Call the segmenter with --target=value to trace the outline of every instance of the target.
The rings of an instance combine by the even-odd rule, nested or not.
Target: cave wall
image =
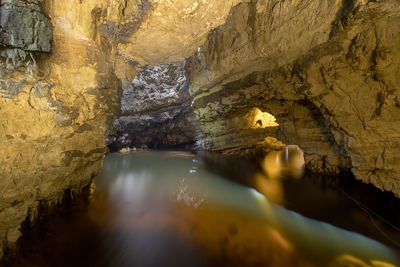
[[[114,65],[111,55],[112,47],[103,43],[94,26],[95,21],[90,14],[99,7],[97,1],[86,1],[80,4],[75,1],[14,1],[2,1],[1,10],[1,35],[2,55],[1,61],[0,132],[0,257],[14,244],[21,234],[20,228],[23,221],[31,221],[38,217],[38,210],[44,207],[57,205],[63,197],[65,192],[72,194],[87,186],[99,170],[105,149],[105,134],[109,129],[119,102],[120,83],[113,71]],[[11,11],[23,13],[18,17],[10,12],[8,21],[6,15],[11,4],[16,8]]]
[[[149,7],[144,23],[139,23],[137,27],[118,41],[118,53],[133,60],[142,66],[148,65],[167,64],[178,64],[185,58],[190,56],[205,40],[210,30],[224,23],[232,7],[244,0],[232,0],[228,1],[220,0],[213,1],[205,0],[141,0],[142,4]],[[138,17],[133,17],[132,22],[138,21]],[[135,3],[135,0],[131,0],[127,2]]]
[[[239,152],[251,144],[241,144],[240,139],[250,137],[255,148],[268,135],[288,144],[297,144],[304,150],[307,167],[321,173],[337,173],[343,169],[352,171],[356,178],[400,196],[400,133],[399,129],[400,115],[399,101],[400,93],[400,8],[399,1],[263,1],[259,0],[241,4],[233,8],[225,24],[212,31],[207,40],[188,61],[186,66],[191,95],[194,99],[194,112],[204,134],[203,139],[198,142],[200,147],[222,151],[235,149]],[[257,134],[257,130],[233,126],[229,121],[240,119],[251,108],[258,108],[275,116],[279,126]]]
[[[142,143],[155,141],[147,139],[150,134],[170,133],[172,124],[174,130],[167,142],[181,143],[196,136],[197,148],[232,153],[249,153],[281,148],[288,144],[297,144],[304,150],[308,168],[323,173],[336,173],[343,169],[351,170],[357,178],[400,196],[400,135],[398,126],[400,118],[400,66],[400,2],[396,0],[320,0],[285,0],[208,1],[204,0],[78,0],[2,0],[0,6],[0,173],[0,259],[20,235],[21,223],[36,218],[41,207],[57,205],[65,192],[78,192],[89,184],[100,168],[107,137],[113,135],[113,122],[119,114],[136,117],[132,135],[141,135]],[[136,83],[150,73],[162,74],[171,67],[171,73],[181,72],[179,63],[186,57],[185,70],[189,85],[189,97],[186,84],[174,84],[163,78],[174,96],[155,101],[146,100],[152,93],[139,94],[134,88],[137,67]],[[128,100],[131,94],[140,101],[128,103],[120,109],[120,97],[124,89]],[[140,117],[146,113],[155,127],[144,127]],[[145,82],[157,85],[159,77]],[[169,98],[171,106],[161,104]],[[270,119],[272,114],[277,123]]]
[[[124,89],[121,99],[121,114],[114,123],[116,129],[116,133],[108,137],[108,141],[110,149],[116,151],[126,148],[141,148],[145,147],[154,149],[175,147],[186,148],[190,147],[196,139],[197,135],[196,131],[197,127],[194,114],[191,106],[192,100],[189,94],[189,89],[184,70],[184,61],[180,64],[167,64],[157,65],[153,67],[144,67],[136,73],[134,80],[128,87]]]
[[[165,63],[178,64],[204,42],[210,30],[224,23],[232,6],[241,1],[174,0],[68,0],[64,1],[50,0],[2,0],[0,6],[0,170],[0,260],[21,235],[21,223],[32,221],[40,215],[39,210],[55,206],[60,202],[64,194],[74,194],[89,184],[100,168],[103,155],[106,151],[106,137],[114,133],[113,122],[121,111],[119,107],[122,89],[129,89],[136,72],[136,67],[153,66]],[[176,129],[180,129],[187,118],[180,116]],[[188,108],[187,92],[184,101],[175,103]],[[170,139],[176,141],[176,137],[172,134]],[[151,129],[147,134],[155,134]],[[169,127],[161,126],[167,131]]]

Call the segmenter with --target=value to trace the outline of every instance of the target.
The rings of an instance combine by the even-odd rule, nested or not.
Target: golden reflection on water
[[[284,204],[284,192],[281,180],[284,177],[292,179],[299,179],[303,174],[305,166],[304,155],[303,151],[297,145],[288,145],[285,150],[276,151],[272,151],[267,154],[261,162],[261,166],[263,170],[263,173],[254,173],[254,185],[256,189],[264,195],[268,197],[268,199],[274,203],[280,204]]]
[[[268,177],[258,173],[255,177],[257,191],[231,182],[206,172],[198,158],[186,155],[182,157],[180,153],[154,153],[146,159],[146,155],[109,156],[105,163],[103,174],[96,182],[96,188],[88,212],[91,219],[104,229],[113,229],[122,232],[120,239],[130,245],[121,249],[130,251],[132,245],[128,233],[155,233],[172,232],[175,237],[197,248],[205,258],[207,263],[213,266],[371,266],[395,266],[386,261],[396,262],[395,254],[388,248],[372,240],[302,216],[270,203],[264,196],[278,200],[283,199],[279,173],[268,172],[269,168],[280,165],[280,172],[286,171],[297,177],[304,165],[303,153],[295,147],[289,147],[288,150],[267,156],[264,167]],[[151,244],[155,248],[159,242],[156,236]],[[135,246],[140,246],[144,239],[140,239]],[[154,252],[152,258],[161,255]]]
[[[262,220],[242,214],[236,211],[214,203],[210,205],[204,202],[200,205],[180,198],[178,193],[176,201],[172,201],[169,209],[154,209],[141,212],[127,212],[120,214],[110,205],[104,202],[91,206],[90,213],[91,218],[99,224],[106,228],[117,229],[133,232],[143,232],[152,231],[156,232],[171,231],[175,233],[176,237],[190,244],[195,244],[212,266],[315,266],[308,260],[298,253],[292,243],[277,229]]]
[[[396,266],[390,263],[385,262],[376,260],[371,260],[370,263],[367,263],[362,260],[351,255],[344,254],[336,258],[329,266],[330,267],[344,266],[345,267],[396,267]]]
[[[188,211],[187,206],[178,205],[178,207],[187,219],[190,224],[182,225],[181,231],[189,225],[193,226],[185,230],[189,232],[187,233],[199,246],[211,263],[215,266],[313,266],[311,262],[306,259],[299,254],[289,240],[286,239],[277,229],[261,220],[243,215],[236,211],[213,205],[213,209],[207,208],[202,208]]]
[[[267,196],[269,200],[273,202],[273,203],[282,204],[284,203],[284,194],[281,181],[277,179],[271,179],[267,177],[263,174],[262,173],[258,173],[254,175],[254,184],[256,189],[261,193]]]
[[[176,157],[190,158],[194,158],[195,156],[196,155],[188,152],[173,151],[170,151],[166,152],[166,154],[167,156]]]
[[[290,176],[294,178],[299,178],[303,173],[305,164],[303,151],[296,145],[288,145],[285,150],[277,151],[272,151],[266,155],[262,162],[262,167],[265,172],[269,178],[278,178],[284,175]]]

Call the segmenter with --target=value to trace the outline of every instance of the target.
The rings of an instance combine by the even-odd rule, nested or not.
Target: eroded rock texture
[[[136,140],[130,139],[130,145],[140,146],[139,142],[162,146],[165,142],[184,143],[195,135],[198,147],[233,153],[248,153],[282,148],[286,144],[297,144],[304,150],[308,167],[318,172],[335,173],[342,169],[351,169],[357,178],[400,196],[400,135],[399,131],[400,109],[400,2],[396,0],[285,0],[208,1],[204,0],[65,0],[2,0],[0,7],[0,130],[0,255],[19,238],[21,223],[37,217],[39,207],[58,203],[65,192],[77,192],[87,185],[99,170],[106,143],[105,137],[112,134],[113,122],[119,110],[121,91],[127,88],[122,110],[123,116],[116,125],[130,125]],[[191,54],[185,65],[190,87],[188,97],[179,67],[173,66]],[[189,115],[192,106],[200,131],[191,128],[194,123]],[[141,69],[133,85],[137,65]],[[164,138],[148,138],[153,135]],[[171,77],[178,77],[174,83]]]
[[[3,0],[0,5],[0,46],[18,48],[30,51],[36,51],[51,52],[52,29],[50,19],[42,12],[39,6],[34,3],[37,1],[29,1],[27,2],[19,0]]]
[[[186,68],[189,74],[190,91],[194,99],[194,112],[205,134],[201,144],[214,150],[243,149],[241,138],[250,137],[255,145],[268,135],[277,138],[287,144],[298,144],[304,151],[308,167],[318,172],[336,173],[341,169],[350,169],[358,179],[394,193],[400,196],[400,108],[399,104],[400,90],[400,8],[399,1],[251,1],[239,5],[233,9],[225,25],[219,27],[210,34],[206,42],[189,60]],[[258,132],[253,129],[234,126],[229,121],[239,120],[254,107],[275,116],[280,127],[271,128],[268,132]]]
[[[215,1],[203,0],[135,0],[127,0],[128,4],[134,5],[138,2],[147,9],[140,15],[145,18],[145,23],[138,23],[134,30],[127,31],[122,38],[119,39],[118,48],[118,53],[136,62],[140,65],[149,65],[172,63],[178,63],[193,53],[195,49],[205,41],[209,31],[220,25],[224,24],[232,6],[234,6],[243,0],[231,0],[227,1],[219,0]],[[137,21],[137,18],[131,21]]]
[[[191,108],[191,99],[189,95],[189,90],[186,78],[184,72],[184,63],[179,65],[168,64],[145,68],[137,73],[135,78],[129,87],[123,91],[121,102],[121,115],[115,122],[115,126],[118,132],[112,137],[110,147],[116,150],[126,147],[135,147],[139,148],[143,147],[156,148],[179,147],[184,147],[192,144],[196,137],[196,127],[195,118]]]
[[[30,221],[38,216],[38,210],[42,207],[56,205],[62,198],[65,192],[78,192],[88,185],[101,166],[101,160],[105,151],[105,134],[113,121],[114,111],[119,104],[119,83],[113,71],[113,64],[107,54],[111,49],[101,43],[100,37],[93,38],[91,17],[86,21],[87,15],[96,5],[95,1],[75,6],[74,1],[49,1],[43,4],[44,12],[35,4],[19,1],[11,1],[11,3],[22,2],[23,6],[17,12],[33,14],[33,19],[24,16],[24,29],[12,27],[4,31],[19,38],[1,39],[7,41],[7,49],[3,49],[0,70],[0,189],[0,259],[7,247],[12,247],[20,235],[20,229],[22,221]],[[50,47],[41,44],[52,44],[51,54],[39,54],[31,51],[50,51]],[[9,2],[2,1],[2,16]],[[43,25],[36,18],[47,18]],[[53,32],[53,36],[44,35],[40,32]],[[46,16],[43,12],[47,13],[51,18],[52,26]],[[15,14],[14,21],[20,19]]]
[[[171,0],[68,0],[64,1],[44,0],[2,0],[0,7],[0,43],[1,47],[0,60],[0,251],[1,260],[7,247],[11,247],[21,234],[20,229],[22,221],[28,222],[36,218],[40,207],[57,205],[64,193],[73,194],[88,185],[101,166],[101,160],[106,150],[105,137],[111,134],[115,117],[119,110],[121,90],[128,88],[135,76],[137,65],[169,63],[179,63],[187,56],[191,55],[204,40],[211,29],[224,23],[232,5],[239,1]],[[181,113],[176,110],[188,108],[187,94],[179,95],[170,99],[176,107],[164,114],[149,110],[152,116],[179,118]],[[170,142],[185,142],[170,132],[170,127],[159,126],[158,130],[165,132]],[[180,129],[186,117],[176,121],[176,129]],[[146,134],[155,134],[153,129]]]

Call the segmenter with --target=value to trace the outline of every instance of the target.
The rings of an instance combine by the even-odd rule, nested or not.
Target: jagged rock
[[[153,146],[180,144],[196,138],[198,147],[232,153],[259,154],[268,149],[279,149],[286,144],[297,144],[303,149],[308,167],[319,172],[335,173],[342,169],[350,169],[356,177],[400,196],[400,136],[398,128],[400,117],[399,69],[400,51],[400,7],[397,0],[364,1],[262,0],[209,1],[205,0],[91,0],[77,1],[3,0],[0,7],[1,19],[0,41],[2,47],[0,64],[0,259],[4,248],[13,245],[21,234],[20,228],[22,221],[31,221],[38,216],[38,206],[58,203],[66,190],[77,192],[89,184],[100,168],[107,137],[113,134],[112,126],[118,112],[124,113],[116,125],[127,140],[118,142],[131,145],[149,144]],[[151,78],[152,73],[162,76],[163,69],[158,64],[177,63],[191,55],[185,66],[190,86],[190,97],[182,83],[170,82],[179,68],[163,66],[172,72],[164,77]],[[144,82],[151,90],[134,90],[129,86],[138,67],[147,65],[144,76],[138,73],[136,81]],[[130,102],[123,102],[123,109],[119,109],[122,88]],[[268,122],[273,115],[279,126]]]
[[[193,143],[195,139],[196,131],[194,115],[191,109],[191,100],[189,93],[183,65],[179,65],[165,64],[143,69],[137,73],[135,78],[129,87],[124,90],[121,100],[121,116],[115,121],[115,125],[117,132],[115,136],[110,138],[111,142],[110,147],[118,150],[123,147],[142,147],[157,148],[183,146]]]
[[[12,246],[21,234],[20,228],[22,221],[31,221],[38,217],[38,206],[43,205],[53,206],[61,200],[64,191],[78,192],[88,185],[98,171],[105,151],[106,137],[113,133],[112,125],[119,110],[121,90],[132,82],[137,65],[151,64],[156,65],[168,61],[180,62],[189,55],[203,42],[209,31],[217,25],[223,24],[232,5],[232,1],[179,0],[172,3],[168,0],[91,0],[77,1],[3,0],[1,4],[1,46],[8,48],[1,51],[0,66],[0,174],[0,259],[3,255],[4,248]],[[167,135],[167,142],[184,143],[177,131],[186,126],[187,119],[183,115],[187,107],[186,96],[173,103],[181,106],[157,115],[157,122],[164,121],[156,130]],[[149,130],[147,135],[154,135],[154,130]],[[33,53],[51,51],[51,54]]]
[[[51,52],[52,30],[52,26],[49,18],[42,12],[40,7],[36,3],[39,1],[29,1],[27,2],[19,0],[2,0],[0,7],[0,46],[19,48],[28,51]]]
[[[119,105],[119,82],[114,73],[114,65],[110,59],[112,48],[100,43],[100,33],[97,41],[91,38],[90,26],[82,18],[90,17],[90,11],[98,6],[98,3],[75,5],[74,1],[46,1],[43,5],[43,10],[52,18],[53,26],[49,24],[50,20],[42,13],[37,5],[23,1],[1,1],[2,44],[11,47],[1,51],[0,66],[0,172],[0,260],[7,249],[11,249],[21,234],[21,223],[32,221],[39,216],[38,207],[55,206],[62,200],[65,191],[73,193],[79,192],[89,184],[100,168],[103,155],[107,151],[105,147],[105,133],[111,130],[114,113]],[[51,54],[36,54],[34,60],[29,51],[43,52],[50,51],[50,41],[53,44]],[[75,17],[74,28],[68,26],[67,19]],[[49,35],[54,26],[53,39]],[[28,69],[37,64],[37,68]],[[25,24],[20,24],[20,18]],[[10,13],[5,17],[6,11]]]
[[[399,155],[400,145],[400,110],[398,106],[400,77],[400,7],[397,1],[250,1],[234,7],[225,25],[219,27],[210,34],[205,44],[188,60],[187,71],[191,94],[194,98],[194,111],[204,133],[204,139],[200,141],[211,149],[223,151],[234,146],[245,148],[248,144],[239,143],[244,138],[256,143],[267,135],[275,137],[287,144],[297,144],[303,149],[308,167],[317,172],[337,173],[341,169],[351,170],[356,177],[381,189],[391,191],[400,197],[400,159]],[[245,128],[232,130],[227,122],[249,111],[253,106],[274,115],[279,126],[274,132],[261,132],[257,135],[256,130]]]
[[[220,25],[224,24],[231,8],[243,0],[219,1],[197,0],[148,0],[134,1],[130,0],[132,6],[134,2],[140,2],[140,12],[138,18],[143,18],[147,22],[142,24],[138,23],[134,29],[129,31],[125,31],[118,44],[118,53],[137,62],[142,66],[147,65],[167,64],[172,63],[177,64],[185,58],[190,56],[205,40],[209,31]],[[136,23],[135,19],[130,23]]]

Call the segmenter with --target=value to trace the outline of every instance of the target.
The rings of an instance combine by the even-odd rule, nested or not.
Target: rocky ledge
[[[350,170],[357,179],[370,183],[383,190],[391,191],[400,197],[400,88],[400,3],[394,0],[384,1],[254,1],[243,3],[233,8],[226,23],[210,33],[207,40],[187,62],[186,67],[191,94],[194,99],[194,112],[204,134],[199,143],[209,149],[222,151],[234,148],[238,150],[264,143],[265,136],[269,136],[286,144],[299,145],[303,150],[308,168],[316,172],[334,174],[344,170]],[[261,128],[246,122],[246,115],[254,108],[274,116],[279,126]],[[244,139],[253,141],[243,143]]]

